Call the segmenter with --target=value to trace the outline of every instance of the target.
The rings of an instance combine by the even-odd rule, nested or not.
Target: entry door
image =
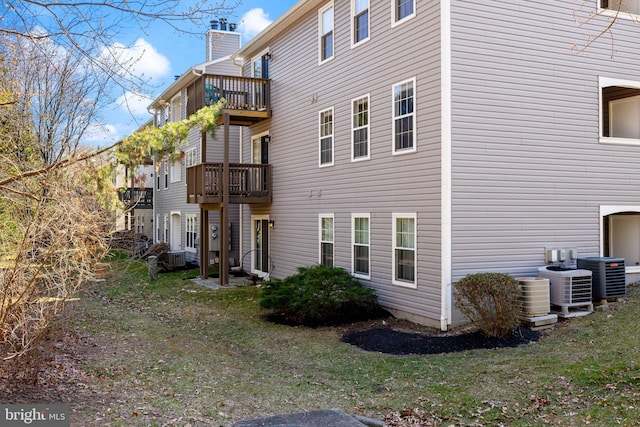
[[[268,164],[268,152],[270,137],[269,135],[263,135],[252,139],[252,164],[261,164],[265,165]],[[257,190],[264,191],[267,189],[266,175],[268,171],[264,170],[260,173],[256,173],[254,177],[254,185]]]
[[[253,230],[254,234],[253,238],[254,248],[252,259],[252,273],[259,275],[261,277],[267,276],[270,272],[269,243],[269,233],[268,218],[261,218],[253,218]]]
[[[252,64],[252,77],[257,78],[269,79],[269,66],[270,54],[266,52],[254,60]],[[255,97],[254,102],[261,108],[266,107],[267,101],[267,95],[266,84],[256,83],[255,90]]]

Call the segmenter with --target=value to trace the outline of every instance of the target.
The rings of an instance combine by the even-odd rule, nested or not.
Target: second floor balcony
[[[271,165],[265,164],[230,164],[229,181],[229,202],[235,204],[239,203],[254,204],[270,204],[272,199],[271,184]],[[206,163],[187,168],[187,203],[214,204],[222,203],[223,173],[223,163]]]
[[[215,103],[224,98],[226,102],[225,111],[230,117],[230,124],[246,126],[271,117],[270,92],[270,79],[218,75],[204,74],[187,87],[187,116],[193,114],[201,108]]]
[[[120,193],[120,199],[124,204],[127,209],[153,209],[153,188],[128,188],[121,192]]]

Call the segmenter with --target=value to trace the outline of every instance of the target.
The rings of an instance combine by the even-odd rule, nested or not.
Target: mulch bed
[[[540,337],[540,332],[531,330],[527,328],[519,328],[505,338],[501,339],[487,337],[479,331],[467,332],[451,335],[436,335],[413,332],[400,331],[389,328],[382,327],[344,333],[341,341],[357,346],[363,350],[398,355],[407,355],[412,354],[416,355],[449,353],[475,349],[487,349],[507,347],[514,347],[532,342],[538,341]]]

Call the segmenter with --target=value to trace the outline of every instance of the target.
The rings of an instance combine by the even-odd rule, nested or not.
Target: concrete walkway
[[[228,286],[222,287],[219,283],[219,278],[215,277],[210,277],[206,279],[199,278],[189,279],[193,282],[199,285],[207,287],[211,289],[216,289],[230,287],[234,287],[247,286],[253,283],[246,277],[236,277],[230,275],[228,280],[229,280]]]

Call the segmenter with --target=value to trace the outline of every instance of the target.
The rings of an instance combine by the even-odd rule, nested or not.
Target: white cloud
[[[118,62],[122,68],[126,69],[128,73],[132,74],[144,80],[157,79],[165,76],[169,74],[171,70],[171,66],[169,60],[155,49],[151,44],[142,38],[139,38],[134,44],[128,47],[120,43],[115,43],[104,49],[101,56]]]
[[[97,123],[92,123],[86,130],[83,136],[83,140],[86,145],[101,146],[109,146],[116,142],[121,138],[115,126],[108,124],[104,125]]]
[[[129,113],[134,117],[150,119],[151,115],[146,108],[153,102],[153,98],[148,96],[128,91],[118,98],[117,103],[121,109]]]
[[[242,17],[238,29],[243,35],[244,39],[248,41],[273,22],[269,19],[269,15],[261,8],[254,8],[245,13]]]

